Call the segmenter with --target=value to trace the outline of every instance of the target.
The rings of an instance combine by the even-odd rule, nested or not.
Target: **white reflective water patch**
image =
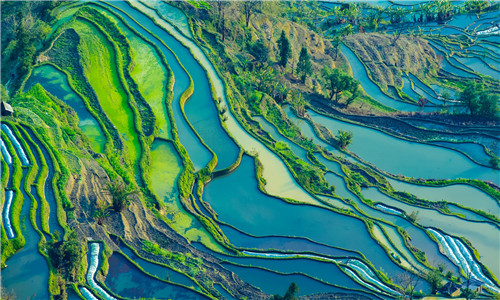
[[[92,294],[93,293],[89,291],[86,287],[83,287],[81,288],[80,289],[81,294],[86,298],[84,299],[91,300],[100,300]]]
[[[387,212],[399,215],[403,214],[402,213],[401,211],[388,207],[385,206],[381,204],[376,204],[375,207],[379,208],[379,209],[384,211]]]
[[[11,223],[10,217],[10,213],[12,202],[14,196],[14,192],[10,190],[9,190],[5,192],[6,200],[6,202],[4,208],[4,212],[5,228],[8,238],[11,239],[15,237],[15,236]]]
[[[379,293],[383,293],[382,291],[368,283],[367,283],[360,278],[355,272],[348,268],[344,268],[345,272],[349,274],[347,275],[352,278],[355,281],[371,290],[375,291]]]
[[[362,261],[350,261],[346,264],[350,267],[356,270],[363,280],[373,284],[379,288],[391,294],[398,294],[399,296],[399,293],[393,290],[380,281],[373,273],[370,268],[361,262]]]
[[[99,262],[100,244],[98,243],[90,243],[90,260],[87,274],[86,278],[89,285],[107,300],[117,300],[110,295],[96,282],[94,278],[96,273]]]
[[[1,149],[2,156],[8,165],[12,165],[12,157],[7,148],[5,143],[4,142],[0,137]]]
[[[445,249],[444,254],[448,257],[458,266],[462,269],[465,274],[470,274],[472,278],[483,282],[486,287],[496,292],[500,292],[500,290],[496,284],[491,280],[487,277],[483,273],[481,268],[473,257],[468,248],[464,245],[462,241],[458,239],[448,235],[444,235],[444,236],[435,230],[430,228],[426,228],[438,239],[438,243]]]
[[[345,264],[343,260],[338,260],[330,258],[320,256],[316,255],[289,253],[291,254],[275,253],[261,253],[257,252],[243,251],[244,254],[253,256],[275,258],[291,258],[295,257],[310,258],[317,258],[323,260],[331,261],[345,266],[349,266],[359,272],[362,279],[354,273],[349,269],[345,268],[345,269],[354,280],[359,282],[363,285],[368,287],[373,290],[380,292],[379,288],[387,292],[391,294],[400,294],[386,285],[378,279],[372,269],[361,261],[356,259],[349,259]],[[374,289],[373,286],[379,287]]]
[[[30,164],[30,163],[25,153],[25,152],[17,138],[14,136],[11,130],[6,124],[2,124],[1,126],[2,130],[8,137],[18,153],[22,162],[22,164],[26,166]]]

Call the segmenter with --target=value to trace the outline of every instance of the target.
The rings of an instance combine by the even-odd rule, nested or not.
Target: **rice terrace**
[[[237,1],[92,0],[86,1],[1,1],[1,299],[274,299],[353,299],[500,299],[500,0]]]

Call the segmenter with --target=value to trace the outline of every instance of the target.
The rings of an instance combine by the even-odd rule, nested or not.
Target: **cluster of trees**
[[[464,89],[460,94],[458,100],[467,107],[469,111],[472,116],[479,116],[491,118],[494,117],[498,110],[498,95],[489,92],[484,89],[484,85],[482,83],[473,81],[469,81],[466,85]]]
[[[51,29],[47,23],[51,20],[50,11],[61,3],[57,1],[42,1],[38,2],[22,1],[13,1],[12,3],[2,4],[2,61],[4,64],[8,61],[17,61],[17,72],[21,75],[27,72],[34,62],[34,56],[38,48],[40,48]]]
[[[335,95],[335,102],[338,104],[339,100],[338,96],[343,93],[341,92],[347,91],[352,95],[345,100],[345,105],[346,107],[354,101],[357,97],[361,95],[361,91],[359,89],[360,82],[352,77],[346,74],[340,69],[337,68],[333,69],[326,67],[323,70],[323,74],[325,81],[325,86],[330,92],[329,99],[332,101]]]
[[[47,243],[45,247],[50,260],[51,264],[64,279],[70,281],[74,281],[77,273],[79,264],[82,256],[82,246],[79,241],[76,231],[72,231],[68,236],[67,240],[59,241],[59,237],[57,236]]]

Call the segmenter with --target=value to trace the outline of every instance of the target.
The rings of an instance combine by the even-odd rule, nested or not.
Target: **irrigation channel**
[[[467,275],[483,282],[486,296],[500,291],[500,262],[497,257],[500,247],[499,198],[484,187],[485,180],[498,188],[500,173],[456,149],[467,148],[482,153],[479,144],[447,146],[446,142],[422,143],[406,140],[366,126],[322,114],[309,107],[305,113],[307,119],[299,118],[289,106],[281,108],[286,116],[316,148],[312,151],[288,138],[269,120],[262,116],[251,116],[255,122],[273,141],[287,144],[293,154],[302,162],[319,167],[331,192],[313,192],[299,184],[295,172],[267,141],[246,130],[236,116],[226,95],[224,81],[207,57],[206,51],[194,39],[188,20],[181,10],[165,2],[144,2],[134,0],[96,2],[71,7],[70,17],[82,5],[92,7],[111,20],[126,37],[134,51],[144,51],[143,43],[162,71],[172,76],[172,86],[166,86],[166,74],[160,81],[163,89],[153,96],[152,86],[141,90],[159,122],[159,135],[149,143],[151,190],[172,209],[182,212],[182,220],[173,218],[173,228],[191,241],[196,248],[217,258],[222,266],[268,294],[282,293],[292,281],[299,285],[299,294],[334,293],[356,294],[375,299],[392,299],[401,295],[394,279],[409,270],[424,278],[426,272],[441,265],[463,281]],[[2,124],[1,154],[9,175],[3,194],[2,226],[9,240],[24,239],[26,245],[6,262],[8,268],[2,269],[2,286],[17,293],[18,298],[49,298],[49,269],[39,243],[65,231],[58,221],[58,212],[53,183],[55,173],[53,153],[29,127]],[[69,294],[69,299],[124,299],[147,298],[170,299],[210,299],[214,297],[197,280],[175,269],[144,258],[126,244],[106,257],[102,240],[87,243],[85,281]],[[25,93],[37,84],[72,108],[78,116],[78,126],[87,137],[94,152],[104,152],[106,138],[97,116],[90,113],[85,102],[74,89],[66,72],[51,63],[35,66],[24,86]],[[473,54],[442,60],[443,71],[463,77],[499,76],[498,59],[485,41],[478,46],[490,59],[481,58]],[[352,50],[343,44],[341,49],[365,93],[385,106],[404,111],[419,111],[418,107],[385,94],[370,78],[365,66]],[[191,162],[195,170],[228,171],[202,184],[195,184],[192,197],[196,216],[181,203],[178,182],[181,172]],[[439,110],[439,95],[445,88],[428,85],[412,74],[402,77],[402,91],[415,100],[425,94],[432,103],[425,111]],[[319,125],[334,134],[339,130],[352,131],[355,137],[347,152],[339,150],[318,133]],[[476,31],[488,29],[475,19],[467,16],[449,22],[443,34],[470,34],[469,23],[474,22]],[[378,189],[374,184],[352,187],[354,170],[387,183]],[[226,245],[222,245],[200,222],[200,216],[209,221],[224,238]],[[434,186],[408,183],[404,178],[421,178],[437,182]],[[227,299],[235,298],[219,282],[212,287]],[[431,41],[431,48],[445,56],[448,48]],[[430,285],[422,279],[415,289],[427,292]],[[176,137],[187,153],[189,161],[183,161]],[[172,97],[171,108],[165,99],[170,92]],[[38,166],[36,177],[28,175]],[[411,221],[412,212],[419,216]],[[49,212],[44,220],[42,211]]]

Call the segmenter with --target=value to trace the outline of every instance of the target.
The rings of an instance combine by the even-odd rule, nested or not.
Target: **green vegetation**
[[[82,256],[82,246],[75,231],[73,231],[68,234],[67,240],[61,241],[57,238],[53,239],[44,246],[50,259],[50,263],[65,280],[72,281],[75,279]]]
[[[297,66],[297,72],[300,76],[301,82],[305,82],[307,76],[310,76],[312,73],[312,67],[310,57],[305,47],[302,47],[301,52],[300,50],[299,60]]]
[[[124,84],[120,78],[120,69],[117,63],[118,54],[112,44],[100,30],[94,24],[82,19],[77,19],[72,26],[76,31],[80,38],[79,50],[81,58],[84,73],[99,99],[99,103],[106,114],[119,132],[124,143],[127,147],[128,153],[132,166],[137,167],[139,163],[141,152],[141,147],[135,127],[134,122],[134,117],[128,103],[129,99]],[[110,90],[110,86],[116,87]]]
[[[346,101],[346,106],[354,100],[359,94],[359,82],[352,77],[346,74],[340,69],[330,69],[326,67],[323,70],[323,74],[326,82],[325,89],[329,89],[330,93],[329,100],[331,101],[335,95],[335,102],[339,102],[338,95],[347,90],[351,95]]]
[[[289,41],[285,34],[284,30],[282,30],[281,35],[278,41],[277,40],[277,44],[279,48],[279,53],[280,57],[279,64],[285,68],[286,68],[288,61],[291,57],[292,49],[291,51],[291,46]]]
[[[460,93],[459,100],[461,102],[467,107],[469,111],[472,116],[478,116],[491,118],[495,116],[498,111],[498,96],[489,92],[484,90],[484,87],[482,83],[477,83],[473,81],[469,81],[466,85],[463,91]]]
[[[287,291],[284,296],[281,296],[277,294],[270,297],[272,298],[269,299],[274,300],[295,300],[299,299],[294,295],[298,294],[299,290],[299,289],[298,285],[294,282],[292,282],[289,287]]]
[[[107,184],[106,190],[112,198],[112,206],[115,211],[120,212],[124,210],[129,204],[131,200],[131,196],[135,195],[139,192],[131,187],[126,187],[124,183],[118,180],[113,181]]]
[[[340,130],[339,128],[337,138],[337,142],[340,147],[341,148],[345,148],[352,143],[353,137],[353,133],[349,131]]]

